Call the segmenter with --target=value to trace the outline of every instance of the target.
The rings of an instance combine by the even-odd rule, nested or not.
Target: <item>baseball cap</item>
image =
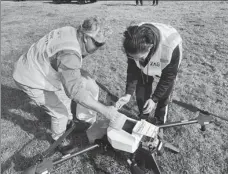
[[[91,17],[84,20],[83,24],[81,26],[81,31],[87,35],[91,37],[96,41],[100,43],[104,43],[106,39],[105,35],[105,31],[104,28],[103,23],[100,18],[99,19],[96,15],[95,17]]]

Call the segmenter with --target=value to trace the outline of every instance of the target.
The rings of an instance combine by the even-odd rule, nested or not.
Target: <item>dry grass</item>
[[[2,141],[1,145],[2,151],[1,157],[2,173],[7,174],[18,173],[35,162],[38,154],[48,148],[49,144],[47,138],[50,133],[50,120],[42,111],[31,103],[27,96],[16,89],[12,79],[13,64],[21,54],[25,52],[31,44],[53,29],[67,25],[77,26],[85,17],[96,15],[104,17],[109,27],[110,37],[103,49],[85,59],[83,68],[92,74],[110,91],[119,97],[124,93],[126,77],[126,59],[121,50],[121,44],[122,34],[127,25],[133,20],[138,21],[154,21],[173,25],[182,35],[184,42],[184,56],[174,94],[174,102],[170,110],[170,121],[194,118],[194,113],[185,108],[180,106],[180,102],[184,104],[190,104],[228,118],[227,114],[228,110],[228,62],[227,58],[228,36],[228,7],[227,2],[184,2],[161,2],[159,6],[153,7],[148,5],[135,7],[133,2],[99,2],[94,4],[80,5],[74,3],[57,5],[46,2],[31,2],[2,2],[2,47],[1,51],[2,63],[2,104],[1,135]],[[167,151],[157,158],[163,174],[182,174],[184,170],[188,170],[190,174],[228,174],[228,124],[216,118],[214,124],[209,125],[206,132],[201,132],[198,125],[184,126],[165,130],[165,138],[180,148],[181,152],[176,155]],[[130,173],[126,163],[120,156],[112,155],[98,154],[89,155],[85,154],[68,161],[55,170],[55,174],[76,173]],[[86,145],[84,134],[76,136],[79,148]],[[100,100],[106,104],[106,93],[102,90]],[[134,109],[132,113],[136,114],[135,102],[133,100],[130,104]],[[53,158],[60,154],[56,153]]]

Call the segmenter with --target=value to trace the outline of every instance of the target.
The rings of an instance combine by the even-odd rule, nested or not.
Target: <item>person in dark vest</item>
[[[153,0],[153,4],[151,5],[158,5],[158,0]]]
[[[139,1],[140,1],[140,4],[143,5],[143,0],[138,0],[136,0],[136,7],[139,3]]]
[[[134,92],[136,92],[136,98],[139,111],[139,117],[142,119],[147,119],[152,110],[154,109],[157,103],[154,116],[156,119],[157,124],[164,124],[167,119],[168,105],[170,97],[178,71],[179,66],[182,58],[182,39],[177,30],[170,26],[164,24],[158,23],[145,22],[137,25],[133,25],[128,27],[124,34],[123,47],[125,52],[128,59],[127,75],[127,79],[125,95],[120,98],[115,104],[115,107],[119,109],[124,105],[128,103],[130,99]],[[152,92],[152,85],[155,76],[160,77],[160,79],[153,93]]]

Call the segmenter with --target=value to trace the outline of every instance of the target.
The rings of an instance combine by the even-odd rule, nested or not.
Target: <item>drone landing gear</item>
[[[157,149],[158,154],[161,154],[162,153],[164,148],[165,148],[176,154],[180,152],[179,148],[176,147],[170,143],[164,140],[163,135],[163,130],[161,129],[158,135],[159,139],[159,143]]]
[[[172,152],[177,154],[178,153],[180,152],[179,148],[178,148],[171,144],[165,141],[163,141],[163,147],[168,149]]]
[[[148,137],[144,137],[142,140],[142,142],[137,150],[133,155],[132,153],[131,161],[137,165],[143,171],[147,170],[146,169],[150,170],[150,174],[161,174],[161,170],[160,169],[157,161],[156,158],[157,155],[162,155],[164,149],[167,149],[174,153],[179,153],[180,151],[178,148],[163,139],[163,130],[160,130],[159,134],[158,135],[157,145],[153,144],[154,140],[153,139],[151,143],[151,138],[148,142]],[[141,172],[144,173],[146,172]]]
[[[147,149],[141,148],[140,148],[132,155],[131,160],[134,163],[141,169],[143,170],[147,169],[151,171],[151,174],[161,174],[161,171],[157,161],[156,158],[157,153],[159,153],[162,149],[155,151],[151,153],[149,153]],[[164,146],[160,148],[167,148],[173,152],[174,153],[179,153],[179,149],[171,144],[166,142],[161,146]]]
[[[132,162],[136,163],[139,168],[143,170],[147,169],[153,171],[153,174],[160,174],[161,172],[156,159],[155,157],[155,153],[148,153],[148,151],[146,149],[140,148],[133,154],[131,161],[132,159]]]

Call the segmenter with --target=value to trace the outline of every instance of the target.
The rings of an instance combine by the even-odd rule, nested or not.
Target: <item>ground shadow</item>
[[[31,100],[29,98],[25,93],[20,90],[16,88],[12,88],[4,85],[1,85],[1,90],[2,96],[1,94],[2,106],[1,104],[2,108],[1,115],[2,113],[2,119],[7,120],[19,126],[23,130],[34,135],[38,139],[42,138],[39,133],[42,132],[43,134],[45,129],[46,130],[50,128],[50,118],[45,112],[43,109],[35,105],[30,103]],[[13,113],[12,110],[17,110],[20,109],[26,113],[30,113],[31,115],[35,117],[34,120],[27,119],[25,115],[25,117],[17,113]]]
[[[197,112],[199,109],[197,107],[190,104],[185,103],[180,101],[174,100],[172,100],[172,103],[176,104],[186,109],[187,109],[192,112]]]
[[[226,121],[228,121],[228,119],[226,117],[217,115],[201,109],[193,105],[182,102],[180,101],[175,100],[171,101],[175,104],[176,104],[186,109],[187,109],[192,112],[196,112],[198,111],[203,114],[207,115],[211,115],[212,116],[220,119]],[[219,125],[219,122],[216,120],[213,122],[217,125]]]
[[[32,165],[34,165],[40,156],[39,154],[32,157],[26,157],[20,154],[27,145],[28,145],[33,141],[37,139],[40,140],[47,140],[51,145],[51,134],[47,133],[47,129],[50,129],[50,118],[43,109],[39,107],[29,103],[31,101],[27,94],[16,88],[13,88],[5,85],[1,85],[1,90],[2,94],[1,98],[2,102],[2,108],[1,112],[3,120],[9,121],[18,126],[23,130],[29,134],[33,134],[34,138],[28,142],[20,149],[15,152],[12,156],[2,163],[1,172],[5,172],[11,166],[13,162],[15,171],[22,171]],[[98,82],[97,81],[98,86],[106,93],[106,100],[103,104],[107,105],[107,103],[111,102],[113,103],[117,101],[118,97],[112,94],[105,86]],[[132,112],[135,112],[128,106],[124,106],[120,112],[132,118],[133,116]],[[16,111],[20,110],[25,112],[30,114],[29,118],[34,116],[34,119],[26,118],[26,115],[23,115],[19,112],[12,112],[12,110]],[[87,71],[83,70],[81,71],[92,77]],[[80,139],[80,135],[78,135],[76,139]],[[80,143],[85,147],[86,143]]]
[[[18,126],[23,130],[28,133],[34,135],[34,138],[28,142],[19,150],[12,156],[3,163],[1,164],[1,168],[2,174],[9,166],[10,168],[12,161],[15,165],[15,167],[14,167],[16,171],[20,171],[21,170],[28,165],[38,157],[36,156],[35,156],[31,158],[27,158],[21,155],[20,152],[31,142],[35,139],[44,140],[46,140],[50,142],[51,138],[49,134],[45,131],[50,128],[50,117],[47,116],[41,108],[34,106],[36,105],[29,104],[30,99],[28,97],[25,93],[15,88],[13,88],[3,85],[1,85],[1,102],[2,100],[1,106],[2,110],[1,111],[1,119],[3,120],[7,120]],[[13,110],[17,110],[20,109],[25,112],[29,113],[33,116],[35,117],[34,120],[27,119],[22,115],[15,113],[10,112]],[[24,105],[22,104],[27,103]]]

